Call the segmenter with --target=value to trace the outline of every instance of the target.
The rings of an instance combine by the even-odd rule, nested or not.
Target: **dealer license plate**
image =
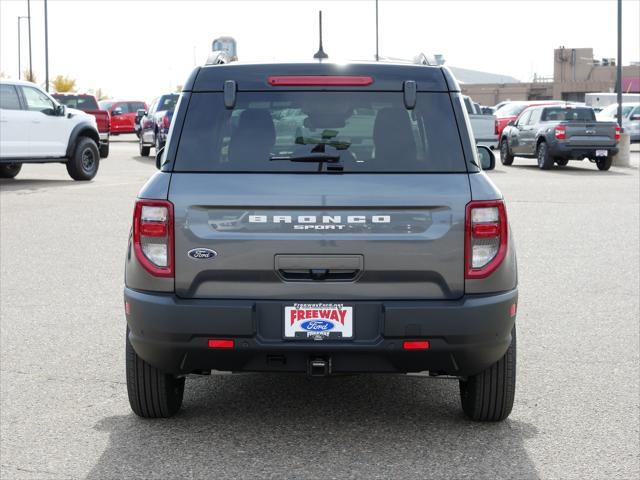
[[[606,150],[596,150],[596,157],[604,157],[608,156],[608,151]]]
[[[293,338],[319,340],[330,339],[344,339],[353,337],[353,307],[340,304],[324,303],[304,304],[300,303],[285,307],[284,316],[284,338]]]

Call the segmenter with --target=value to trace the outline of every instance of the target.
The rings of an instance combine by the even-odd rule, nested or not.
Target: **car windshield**
[[[596,120],[594,111],[591,108],[551,107],[549,108],[545,108],[542,115],[541,121],[581,121],[583,122]]]
[[[180,95],[175,95],[166,95],[161,98],[158,106],[157,111],[173,111],[176,105]]]
[[[526,108],[527,104],[513,103],[508,104],[504,105],[494,113],[498,117],[502,117],[517,116]]]
[[[319,163],[339,163],[333,168],[345,172],[464,172],[466,167],[449,94],[440,93],[419,93],[416,109],[406,110],[401,92],[238,92],[235,109],[225,109],[221,93],[192,93],[178,148],[175,171],[245,172],[310,172],[319,170]]]
[[[53,95],[56,100],[60,103],[68,107],[77,109],[82,110],[98,110],[99,108],[97,103],[93,96],[85,95]]]

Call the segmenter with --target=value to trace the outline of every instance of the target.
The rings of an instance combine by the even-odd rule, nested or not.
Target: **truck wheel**
[[[508,417],[513,407],[516,383],[516,330],[515,325],[512,331],[512,341],[505,355],[497,362],[483,371],[464,380],[460,380],[460,390],[462,409],[469,418],[476,421],[502,421]]]
[[[557,158],[556,157],[555,162],[558,166],[563,167],[567,165],[569,161],[569,159],[565,158]]]
[[[139,140],[139,148],[140,156],[144,157],[148,157],[150,152],[150,147],[143,144],[142,135],[140,135]]]
[[[500,146],[500,159],[502,164],[507,166],[512,165],[514,160],[514,156],[510,152],[507,139],[506,138],[501,141]]]
[[[85,137],[80,137],[73,153],[66,163],[66,167],[69,175],[75,180],[82,181],[87,181],[94,178],[99,168],[100,154],[98,147],[92,138]]]
[[[172,416],[180,410],[183,398],[185,379],[176,377],[165,373],[150,365],[137,355],[129,340],[129,328],[126,330],[126,373],[128,397],[131,408],[136,415],[145,418],[167,418]]]
[[[107,158],[109,154],[109,146],[111,146],[107,143],[108,144],[101,144],[99,148],[100,156],[102,158]]]
[[[606,171],[610,169],[612,162],[612,156],[608,156],[604,158],[600,157],[596,159],[596,164],[598,169],[602,171]]]
[[[0,178],[13,178],[20,172],[22,165],[21,163],[9,163],[7,164],[0,164]]]
[[[552,168],[554,162],[552,157],[550,156],[549,151],[547,144],[544,141],[539,143],[537,151],[537,160],[539,168],[545,170]]]

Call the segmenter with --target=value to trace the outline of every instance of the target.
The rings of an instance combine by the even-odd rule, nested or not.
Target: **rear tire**
[[[97,173],[99,167],[100,153],[95,141],[87,137],[80,137],[76,145],[72,156],[67,161],[66,166],[68,173],[74,180],[81,181],[87,181],[93,179]]]
[[[99,146],[100,157],[103,158],[107,158],[109,155],[109,144],[103,144]]]
[[[9,163],[7,164],[0,164],[0,178],[14,178],[20,171],[22,167],[22,163]]]
[[[506,166],[512,165],[514,160],[514,156],[510,152],[507,139],[505,137],[500,143],[500,155],[501,163]]]
[[[154,144],[156,154],[157,156],[157,153],[160,149],[164,147],[164,143],[160,140],[159,136],[156,133],[155,140],[155,146]]]
[[[537,153],[537,162],[540,169],[547,170],[553,167],[554,162],[552,157],[550,156],[548,147],[547,143],[543,141],[538,144]]]
[[[131,408],[136,415],[145,418],[167,418],[173,416],[180,410],[183,399],[185,380],[163,372],[150,365],[137,355],[129,340],[129,330],[127,327],[126,338],[126,371],[128,398]]]
[[[514,401],[516,382],[516,330],[515,325],[512,331],[512,341],[505,355],[497,362],[483,371],[464,380],[460,380],[460,391],[462,408],[467,417],[475,421],[501,421],[507,418],[511,412]]]
[[[145,146],[143,143],[142,135],[140,135],[139,140],[139,151],[141,156],[144,157],[148,157],[150,152],[150,148],[149,146]]]
[[[556,157],[555,162],[558,166],[563,167],[567,165],[569,161],[569,159],[565,158],[557,158]]]
[[[606,171],[609,170],[612,164],[612,156],[608,156],[604,158],[600,158],[596,159],[596,164],[598,169],[602,171]]]

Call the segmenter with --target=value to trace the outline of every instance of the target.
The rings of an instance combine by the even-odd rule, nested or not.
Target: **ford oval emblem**
[[[300,325],[302,329],[312,332],[318,332],[329,331],[334,328],[334,324],[330,322],[323,320],[309,320],[304,322]]]
[[[196,248],[188,251],[188,257],[195,259],[209,259],[213,258],[217,256],[217,252],[211,249],[205,248]]]

